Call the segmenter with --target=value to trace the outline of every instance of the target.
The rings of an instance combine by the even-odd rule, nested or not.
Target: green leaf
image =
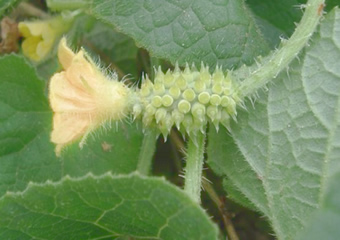
[[[68,43],[72,45],[72,49],[76,49],[80,46],[85,48],[86,50],[96,62],[100,62],[100,65],[112,72],[113,71],[117,72],[120,79],[127,75],[129,80],[138,80],[139,78],[136,65],[138,49],[132,39],[123,34],[114,31],[111,26],[102,22],[98,21],[92,16],[82,14],[77,16],[71,28],[67,34]],[[37,66],[38,73],[43,79],[47,80],[57,71],[59,66],[57,56],[57,42],[55,48],[49,59],[48,58]]]
[[[294,23],[299,22],[302,16],[303,12],[301,7],[303,3],[306,3],[306,1],[296,0],[287,0],[283,1],[279,0],[247,0],[246,2],[255,15],[256,22],[261,30],[261,31],[266,39],[273,47],[279,45],[281,37],[287,38],[291,35],[296,27]]]
[[[267,201],[265,191],[259,176],[252,168],[244,158],[234,141],[226,132],[228,131],[223,127],[218,133],[211,127],[209,134],[209,142],[207,150],[208,154],[208,165],[219,175],[228,177],[224,181],[228,183],[224,185],[226,191],[230,197],[242,205],[249,207],[256,211],[260,211],[266,215],[267,215]],[[239,122],[238,123],[240,128],[246,127],[242,120],[245,116],[242,113],[238,115]],[[256,106],[257,110],[261,106]],[[245,196],[240,197],[241,193]],[[233,128],[236,127],[234,123]]]
[[[253,11],[256,22],[268,43],[273,47],[277,46],[280,42],[280,38],[288,38],[293,32],[295,28],[295,23],[299,22],[303,14],[302,10],[307,1],[305,0],[287,0],[283,1],[279,0],[245,0],[251,10]],[[328,12],[334,8],[335,6],[339,6],[339,0],[326,0],[324,10],[324,12]]]
[[[52,113],[49,107],[47,99],[44,93],[44,82],[38,79],[34,69],[22,58],[14,55],[10,55],[0,58],[0,158],[0,197],[7,191],[19,191],[25,189],[29,181],[43,182],[49,180],[57,181],[66,175],[74,176],[82,176],[90,172],[98,175],[110,171],[114,173],[128,173],[136,170],[140,147],[142,143],[143,135],[136,125],[119,123],[117,130],[115,125],[110,129],[99,129],[94,135],[90,137],[83,149],[79,149],[77,144],[72,145],[63,153],[61,158],[56,157],[54,151],[54,145],[50,143],[49,136],[51,131]]]
[[[36,65],[36,70],[39,77],[40,78],[46,81],[48,81],[53,75],[53,74],[59,70],[60,72],[60,66],[57,57],[56,51],[49,55],[49,57]],[[56,45],[55,48],[57,47]]]
[[[226,178],[224,178],[223,181],[223,187],[227,192],[227,197],[237,203],[247,208],[257,212],[260,212],[254,204],[248,199],[244,196],[242,192],[240,192],[238,188],[235,186],[234,186],[232,181]]]
[[[329,182],[329,187],[325,195],[325,199],[323,204],[319,210],[314,214],[306,228],[298,239],[305,240],[333,239],[337,239],[340,235],[340,231],[339,227],[340,223],[340,184],[339,186],[340,178],[340,174],[337,174],[331,178]]]
[[[326,0],[325,12],[326,10],[327,12],[332,10],[333,8],[337,6],[338,6],[339,8],[340,4],[338,0]]]
[[[134,0],[105,1],[101,0],[94,0],[88,12],[100,20],[112,25],[118,30],[133,38],[139,46],[146,48],[154,57],[163,58],[169,60],[174,64],[177,60],[181,65],[186,62],[198,64],[203,61],[213,67],[218,64],[228,68],[240,66],[243,63],[249,64],[253,62],[255,55],[266,55],[268,48],[243,1],[234,0],[226,1],[206,1],[202,0],[194,1],[190,0],[180,1],[168,1],[164,0],[156,1]]]
[[[340,105],[340,69],[337,64],[340,57],[340,10],[335,10],[328,15],[321,25],[319,31],[312,39],[311,46],[306,49],[306,53],[293,63],[287,72],[281,74],[269,88],[269,92],[262,92],[254,107],[248,103],[248,111],[239,111],[238,123],[232,123],[232,133],[236,146],[232,144],[230,139],[226,132],[215,133],[211,132],[211,139],[217,138],[209,144],[210,165],[220,167],[218,172],[226,176],[253,204],[267,216],[270,221],[278,239],[295,239],[316,210],[324,203],[329,178],[340,171],[340,117],[339,113]],[[232,153],[224,151],[229,145]]]
[[[294,32],[295,26],[294,22],[299,22],[301,17],[303,13],[302,8],[303,10],[302,4],[306,3],[306,0],[288,0],[284,1],[276,0],[247,0],[246,2],[254,13],[255,14],[264,21],[281,31],[284,35],[289,36]]]
[[[77,45],[85,47],[93,55],[95,59],[99,57],[103,62],[118,73],[121,78],[129,74],[130,79],[132,75],[136,79],[138,79],[136,64],[138,49],[132,39],[125,35],[117,32],[109,25],[99,21],[93,17],[86,15],[82,15],[84,16],[78,17],[69,35],[77,41]]]
[[[136,61],[138,50],[133,40],[125,35],[122,34],[115,31],[109,26],[106,24],[96,21],[96,22],[92,30],[87,34],[85,34],[82,40],[83,46],[87,46],[93,52],[100,56],[100,58],[112,65],[111,67],[117,71],[119,75],[125,76],[128,74],[138,80],[140,78],[137,74]]]
[[[0,18],[5,14],[6,10],[12,7],[17,3],[20,1],[18,0],[0,0]]]
[[[119,236],[129,236],[144,239],[184,239],[205,239],[210,240],[217,239],[218,232],[217,228],[202,209],[189,198],[183,191],[168,183],[163,178],[145,177],[135,174],[114,176],[109,173],[97,177],[90,174],[81,178],[64,177],[60,182],[48,182],[41,184],[30,184],[25,191],[16,193],[7,193],[0,201],[0,239],[17,239],[15,238],[4,238],[12,235],[21,239],[113,239]]]

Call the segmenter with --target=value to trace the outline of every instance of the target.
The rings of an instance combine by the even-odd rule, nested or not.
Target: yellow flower
[[[70,28],[71,24],[71,19],[65,19],[61,16],[58,16],[47,20],[29,21],[19,22],[18,27],[19,31],[24,38],[22,45],[23,54],[29,58],[34,61],[40,61],[45,58],[52,49],[54,44],[61,36],[64,33]]]
[[[121,82],[118,82],[116,75],[109,79],[100,71],[82,49],[76,54],[67,46],[64,37],[59,44],[58,53],[59,60],[65,71],[54,74],[51,79],[49,89],[49,100],[54,113],[53,120],[53,130],[51,136],[51,141],[56,144],[56,154],[59,155],[63,147],[81,138],[80,147],[83,145],[88,133],[101,125],[108,120],[119,120],[123,118],[128,114],[130,107],[129,98],[130,100],[130,89]]]

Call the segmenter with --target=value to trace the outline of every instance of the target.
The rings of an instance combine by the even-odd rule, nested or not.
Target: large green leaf
[[[249,6],[253,12],[257,23],[267,41],[273,46],[277,46],[280,42],[280,38],[288,38],[293,32],[295,28],[295,23],[300,21],[303,13],[301,6],[302,2],[306,3],[306,0],[287,0],[283,1],[279,0],[247,0],[246,2]]]
[[[71,176],[82,176],[88,173],[101,174],[108,171],[115,173],[128,173],[136,170],[138,156],[143,137],[141,131],[136,129],[136,125],[120,124],[117,130],[115,124],[111,130],[98,130],[89,140],[82,150],[75,144],[67,149],[60,159],[55,156],[53,144],[49,140],[52,118],[52,114],[44,93],[44,82],[38,79],[34,69],[23,59],[14,55],[0,58],[0,167],[0,196],[9,190],[14,191],[23,190],[29,181],[38,182],[44,182],[49,179],[56,181],[67,174]]]
[[[321,25],[319,31],[314,37],[305,54],[291,65],[287,73],[282,73],[266,93],[261,93],[254,107],[248,104],[248,111],[240,111],[238,118],[238,123],[233,123],[232,134],[235,144],[230,139],[226,132],[215,133],[211,131],[209,148],[210,164],[214,169],[218,168],[219,173],[228,177],[249,200],[268,217],[279,239],[294,239],[304,227],[315,210],[323,204],[329,177],[340,171],[340,70],[338,63],[340,56],[340,10],[335,10],[328,15]],[[224,150],[230,146],[230,151]]]
[[[303,13],[302,8],[303,10],[303,3],[306,3],[306,0],[288,0],[284,1],[276,0],[246,0],[246,2],[257,16],[276,28],[281,31],[287,36],[290,36],[293,32],[295,28],[294,22],[299,22],[301,17]]]
[[[256,111],[250,106],[248,106],[249,112],[244,112],[240,111],[238,114],[238,122],[232,124],[233,132],[240,131],[236,133],[245,140],[258,145],[256,148],[252,148],[246,152],[246,149],[240,149],[224,127],[217,133],[212,127],[209,132],[208,157],[208,163],[216,173],[222,176],[227,175],[228,179],[223,180],[229,184],[225,185],[228,194],[233,199],[245,206],[249,206],[249,201],[251,201],[256,208],[254,210],[260,211],[268,216],[268,204],[264,187],[262,184],[261,175],[257,172],[262,172],[265,164],[262,158],[256,157],[266,153],[267,144],[265,136],[268,134],[268,126],[266,116],[266,110],[263,96],[261,95],[255,106]],[[253,157],[254,164],[247,161],[246,156]],[[248,200],[239,198],[243,194]],[[250,127],[254,123],[254,129]],[[242,128],[244,131],[241,136]],[[238,193],[237,189],[242,193]],[[262,170],[257,170],[258,167]]]
[[[340,178],[340,174],[338,173],[330,179],[329,186],[325,195],[325,198],[321,207],[312,217],[306,228],[298,239],[305,240],[314,240],[325,239],[334,240],[339,238],[340,234],[340,230],[339,226],[340,222],[340,184],[339,186]]]
[[[226,1],[187,0],[179,1],[161,0],[157,1],[135,0],[111,0],[107,1],[99,0],[94,0],[89,7],[89,12],[99,19],[110,24],[120,31],[132,37],[141,46],[147,49],[154,57],[163,58],[169,60],[173,63],[177,61],[181,64],[186,62],[200,64],[201,60],[212,66],[218,64],[227,68],[236,67],[243,63],[249,64],[253,62],[254,56],[266,54],[268,49],[251,16],[243,1],[234,0]]]
[[[115,176],[107,174],[96,177],[90,174],[81,178],[64,177],[60,182],[48,182],[41,184],[30,184],[25,191],[16,193],[8,193],[0,199],[0,239],[57,239],[114,239],[119,236],[130,236],[143,239],[179,239],[183,240],[202,239],[210,240],[217,239],[218,232],[217,228],[201,208],[188,197],[186,193],[161,178],[142,177],[136,174]]]
[[[303,14],[303,10],[307,0],[284,0],[286,1],[278,0],[245,0],[251,10],[253,11],[256,22],[268,43],[274,48],[281,42],[280,39],[287,38],[292,34],[295,29],[295,23],[299,22]],[[326,0],[325,5],[324,11],[330,11],[334,7],[340,4],[338,0]]]

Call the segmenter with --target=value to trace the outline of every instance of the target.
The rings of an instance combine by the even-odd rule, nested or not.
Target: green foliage
[[[60,159],[55,156],[53,144],[48,141],[51,129],[52,115],[48,105],[47,99],[44,94],[44,82],[38,78],[33,68],[21,57],[12,55],[0,58],[0,75],[2,76],[0,86],[1,121],[0,136],[1,140],[0,165],[0,196],[7,191],[16,191],[25,189],[28,182],[44,182],[48,180],[59,181],[65,174],[74,177],[82,176],[90,172],[94,174],[102,174],[108,171],[115,173],[128,173],[137,170],[137,161],[143,137],[141,132],[133,125],[120,123],[118,132],[114,126],[111,130],[99,129],[95,135],[90,137],[85,148],[80,150],[76,143],[67,149]]]
[[[131,175],[115,175],[107,174],[96,177],[90,174],[80,178],[63,177],[59,182],[48,182],[41,184],[30,184],[24,192],[8,193],[0,199],[0,235],[1,239],[79,239],[117,239],[117,237],[127,235],[141,239],[203,239],[209,240],[217,238],[217,228],[199,206],[193,203],[185,193],[161,178],[143,177],[135,174]]]
[[[162,178],[142,176],[150,173],[155,144],[156,132],[150,128],[143,133],[141,124],[130,120],[114,123],[109,128],[101,128],[90,135],[83,149],[79,149],[77,142],[66,148],[61,157],[56,157],[50,136],[53,114],[47,99],[49,77],[61,69],[55,51],[43,63],[31,64],[19,53],[0,57],[0,239],[215,239],[231,237],[230,226],[222,223],[230,215],[227,211],[239,213],[219,200],[224,196],[264,216],[272,228],[277,239],[337,239],[339,235],[340,213],[340,147],[340,9],[335,9],[326,15],[309,44],[287,70],[276,77],[267,89],[259,91],[255,101],[246,100],[246,109],[237,108],[237,121],[231,121],[231,133],[221,125],[218,133],[212,124],[209,128],[207,144],[207,164],[222,181],[211,184],[221,196],[209,195],[212,200],[204,201],[202,208],[186,194],[192,190],[199,193],[201,168],[194,159],[203,157],[203,140],[199,144],[193,141],[189,144],[197,153],[188,152],[191,162],[185,171],[190,171],[190,165],[198,171],[195,176],[185,173],[188,178],[197,180],[191,189],[184,191]],[[143,71],[152,76],[150,64],[158,58],[183,66],[187,62],[200,66],[201,60],[210,67],[210,74],[218,64],[225,70],[232,70],[241,80],[258,66],[254,63],[257,56],[267,57],[269,51],[284,45],[280,38],[289,38],[295,30],[294,22],[298,22],[304,13],[299,6],[307,2],[303,0],[228,0],[186,0],[182,1],[166,0],[153,1],[145,0],[47,0],[47,14],[53,10],[81,10],[70,31],[65,33],[74,50],[83,47],[105,70],[115,69],[121,78],[129,73],[126,82],[137,85]],[[0,1],[0,15],[11,11],[18,1]],[[327,12],[340,3],[336,0],[327,0]],[[247,215],[240,220],[231,219],[235,224],[247,221]],[[250,234],[240,239],[255,239],[254,230]],[[263,239],[270,239],[271,230],[263,227],[267,234]],[[181,186],[181,178],[170,180]],[[162,159],[156,159],[162,165],[170,166]],[[244,234],[243,229],[237,224],[237,229]],[[146,49],[151,57],[138,47]],[[181,164],[173,160],[178,169]],[[171,176],[170,169],[164,175]],[[176,155],[167,152],[162,155]]]
[[[244,63],[249,64],[253,62],[254,56],[267,54],[268,48],[243,1],[205,1],[201,0],[197,1],[188,0],[182,1],[167,1],[163,0],[159,1],[129,0],[112,1],[94,0],[92,4],[90,13],[99,19],[114,26],[116,29],[134,38],[137,44],[145,48],[155,57],[167,59],[173,63],[178,62],[181,66],[186,62],[194,63],[198,65],[203,61],[210,66],[221,65],[225,68],[237,67]]]
[[[20,1],[18,0],[0,0],[0,16],[2,16],[6,11],[12,7],[17,3]]]
[[[85,47],[85,49],[89,51],[95,59],[99,59],[107,65],[112,64],[111,69],[115,70],[122,78],[129,73],[129,78],[133,77],[134,81],[139,79],[136,67],[136,60],[138,49],[132,39],[122,34],[112,30],[111,26],[103,23],[88,15],[83,16],[78,18],[76,23],[75,23],[71,33],[74,39],[78,39],[77,44]]]
[[[265,1],[261,0],[247,0],[247,3],[255,15],[255,19],[264,36],[267,41],[273,47],[277,46],[280,42],[280,38],[288,38],[294,31],[295,27],[295,23],[299,22],[301,17],[303,13],[300,7],[302,1],[296,0],[288,0],[284,1],[278,0],[269,0]]]
[[[234,184],[270,221],[279,239],[295,239],[300,230],[306,225],[313,212],[323,204],[329,179],[334,174],[340,172],[339,151],[339,125],[340,73],[336,59],[340,59],[340,51],[339,47],[340,37],[338,29],[340,25],[339,16],[340,10],[333,10],[322,23],[319,31],[312,40],[311,46],[300,57],[300,61],[296,61],[290,65],[289,71],[280,75],[273,85],[269,86],[269,91],[261,94],[254,107],[248,104],[248,111],[243,111],[238,117],[239,122],[232,125],[232,136],[234,141],[223,131],[216,133],[211,130],[209,149],[210,165],[223,175],[227,176]]]
[[[329,179],[328,188],[324,195],[324,200],[320,208],[313,215],[308,223],[306,228],[299,237],[298,239],[305,240],[330,239],[337,239],[340,233],[339,227],[340,217],[340,187],[339,189],[340,174],[338,173]]]

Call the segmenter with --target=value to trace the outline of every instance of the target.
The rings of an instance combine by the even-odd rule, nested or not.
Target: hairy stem
[[[137,170],[142,174],[147,176],[150,172],[153,158],[156,148],[156,143],[159,132],[154,128],[147,128],[145,131],[141,151],[139,155]],[[151,57],[150,59],[151,65],[158,65],[159,63],[159,59]],[[147,70],[149,70],[149,74],[152,75],[152,79],[154,79],[154,72],[151,68]]]
[[[138,160],[137,171],[142,174],[147,176],[150,172],[153,158],[156,148],[156,142],[158,134],[157,130],[153,128],[149,128],[145,130],[144,137],[142,144],[141,149]]]
[[[191,136],[188,143],[187,156],[185,171],[185,184],[184,189],[187,193],[195,202],[200,203],[200,197],[202,177],[203,164],[204,156],[204,150],[206,133],[197,132],[197,135]]]
[[[242,83],[238,91],[241,99],[245,97],[255,93],[258,89],[264,87],[271,79],[276,77],[283,69],[287,67],[290,62],[298,55],[301,50],[307,43],[310,38],[314,32],[322,14],[322,10],[324,5],[324,0],[309,0],[305,6],[306,6],[305,12],[300,22],[292,36],[286,42],[282,42],[282,47],[272,53],[272,56],[269,57],[269,60],[252,73]]]

